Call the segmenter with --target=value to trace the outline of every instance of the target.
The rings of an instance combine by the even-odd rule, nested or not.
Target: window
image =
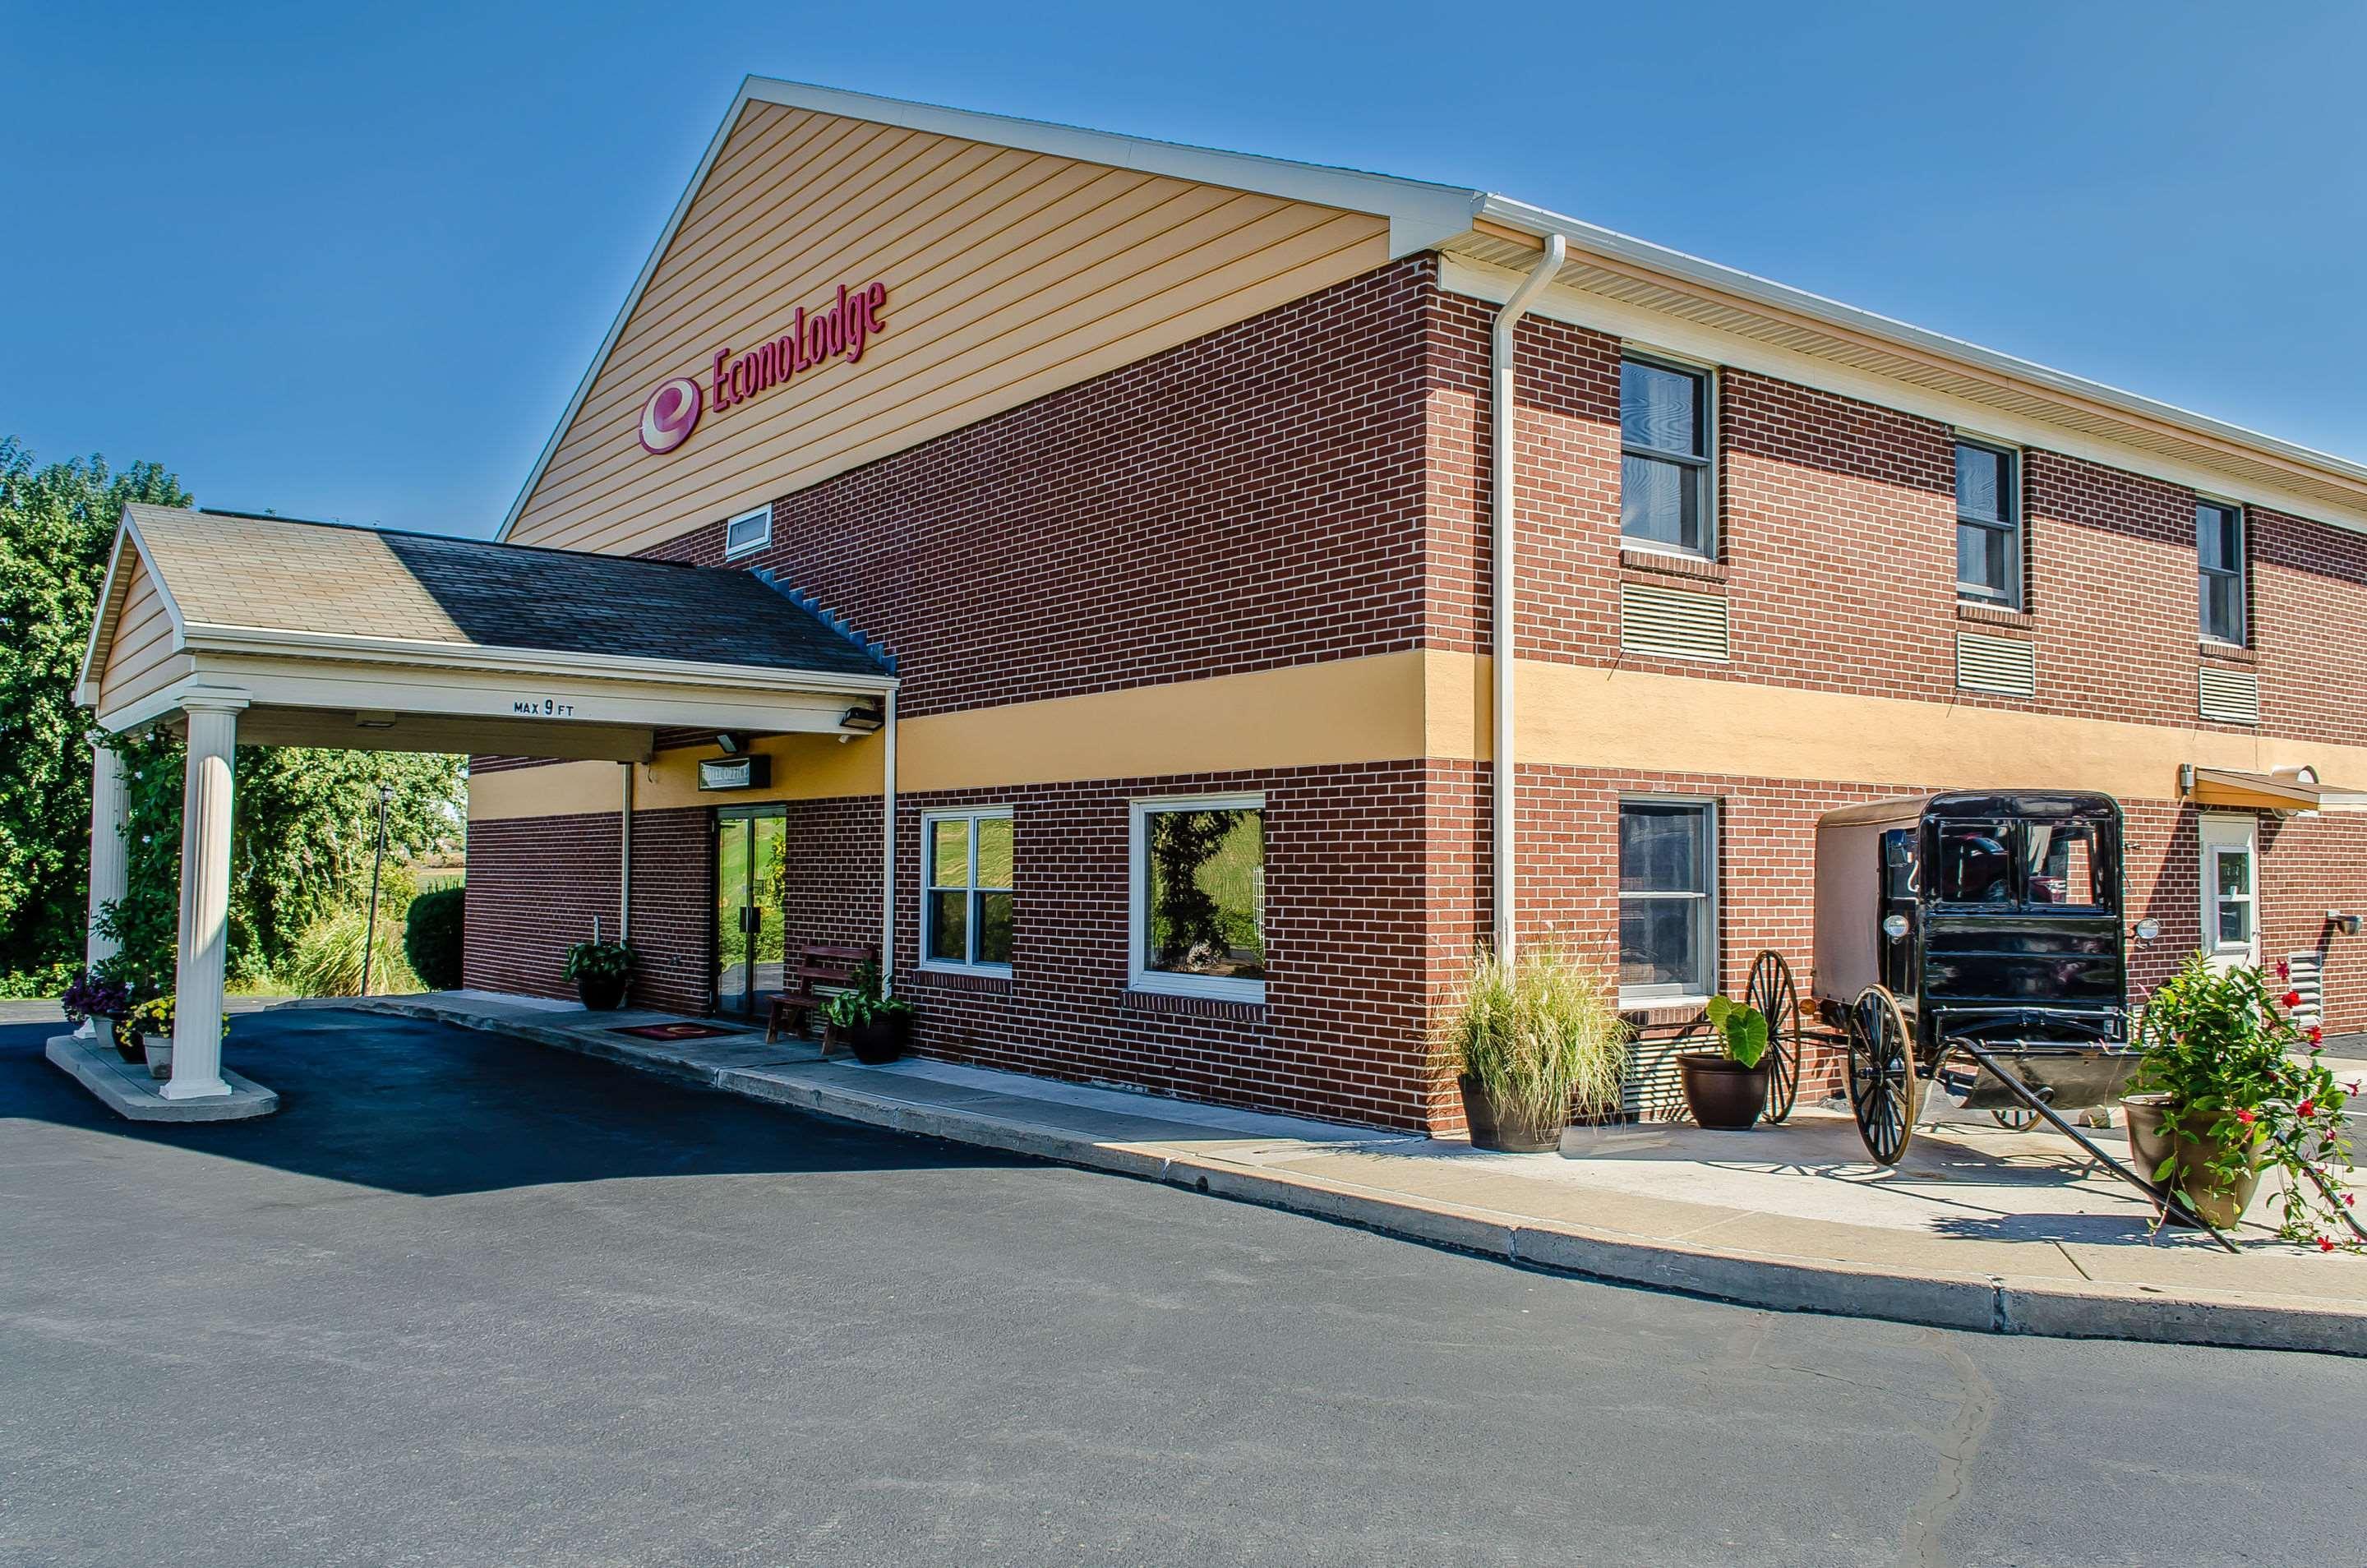
[[[1007,974],[1012,964],[1014,917],[1014,824],[1007,807],[966,812],[926,814],[923,822],[924,869],[923,963],[933,967],[959,967]]]
[[[1265,985],[1263,798],[1253,795],[1141,801],[1133,806],[1130,891],[1130,983],[1135,989],[1263,1003]]]
[[[2196,528],[2200,572],[2200,623],[2203,637],[2239,646],[2246,642],[2246,548],[2242,511],[2236,507],[2205,502],[2196,505]]]
[[[2111,857],[2102,852],[2104,826],[2093,821],[2033,822],[2023,825],[2026,900],[2028,904],[2102,909],[2111,907],[2112,890],[2106,886],[2101,874]]]
[[[1960,595],[2018,608],[2021,601],[2022,557],[2016,454],[1962,440],[1955,446],[1958,589]]]
[[[1621,372],[1622,532],[1625,538],[1706,557],[1715,552],[1714,524],[1710,488],[1711,382],[1707,374],[1633,358],[1623,360]]]
[[[1620,805],[1620,987],[1622,1003],[1706,996],[1714,990],[1716,839],[1715,806],[1707,802],[1634,798]]]
[[[736,515],[727,521],[724,543],[724,557],[729,558],[764,547],[770,541],[772,514],[770,505],[765,505]]]
[[[1937,882],[1934,888],[1935,902],[1951,905],[2009,906],[2016,902],[2014,888],[2013,824],[2005,822],[1949,821],[1940,826],[1937,832]]]
[[[2257,838],[2254,819],[2241,817],[2205,817],[2201,820],[2203,952],[2214,968],[2257,963]]]

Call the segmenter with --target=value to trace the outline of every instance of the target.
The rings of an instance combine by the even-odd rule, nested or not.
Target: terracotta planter
[[[1459,1078],[1469,1136],[1474,1147],[1502,1152],[1539,1153],[1557,1151],[1568,1122],[1567,1114],[1542,1124],[1530,1122],[1522,1111],[1500,1104],[1478,1079],[1467,1074]]]
[[[1689,1109],[1697,1123],[1707,1130],[1745,1131],[1755,1125],[1766,1107],[1769,1068],[1764,1059],[1757,1066],[1746,1068],[1720,1053],[1683,1053],[1677,1056],[1682,1089]]]
[[[2225,1230],[2237,1225],[2257,1192],[2261,1176],[2255,1157],[2249,1169],[2231,1181],[2206,1168],[2208,1162],[2224,1156],[2236,1145],[2212,1135],[2215,1113],[2191,1113],[2172,1122],[2167,1094],[2141,1094],[2122,1099],[2134,1167],[2139,1175],[2152,1180],[2162,1163],[2175,1154],[2180,1163],[2174,1188],[2180,1199],[2213,1225]],[[2256,1133],[2243,1141],[2245,1146],[2256,1151],[2260,1138]]]

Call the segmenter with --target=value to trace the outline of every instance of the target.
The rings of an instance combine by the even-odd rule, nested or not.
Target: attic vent
[[[2205,664],[2200,669],[2200,715],[2204,719],[2231,724],[2256,725],[2259,719],[2258,681],[2255,672]]]
[[[2019,696],[2035,695],[2035,656],[2033,643],[1961,630],[1957,637],[1957,685],[1964,689]]]
[[[2287,959],[2289,988],[2301,996],[2301,1003],[2289,1010],[2293,1022],[2304,1029],[2322,1025],[2322,968],[2320,955],[2315,952],[2292,953]]]
[[[1723,661],[1729,658],[1727,602],[1725,596],[1630,583],[1622,585],[1621,646],[1624,652],[1668,658]]]

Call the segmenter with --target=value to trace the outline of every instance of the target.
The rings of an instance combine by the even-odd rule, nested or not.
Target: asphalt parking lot
[[[39,1055],[51,1025],[0,1025],[0,1562],[28,1564],[625,1564],[1093,1562],[2207,1563],[2350,1561],[2367,1363],[2304,1356],[1974,1337],[1836,1317],[1774,1314],[1568,1280],[1180,1190],[802,1117],[489,1035],[333,1010],[241,1016],[230,1060],[285,1096],[283,1113],[258,1122],[154,1129],[116,1121]]]

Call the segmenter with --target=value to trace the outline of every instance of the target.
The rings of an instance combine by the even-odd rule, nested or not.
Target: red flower
[[[2314,1024],[2306,1030],[2306,1037],[2314,1047],[2322,1043],[2323,1035],[2323,1028]]]
[[[2276,965],[2277,976],[2282,979],[2290,977],[2290,965],[2288,961],[2279,961]]]
[[[2315,1100],[2304,1100],[2297,1108],[2298,1115],[2305,1120],[2314,1117],[2316,1111],[2316,1105]]]
[[[2316,1238],[2316,1245],[2322,1253],[2330,1253],[2336,1249],[2336,1244],[2327,1237],[2321,1236]]]
[[[2288,1009],[2298,1007],[2303,999],[2298,990],[2288,990],[2281,998],[2282,1004]]]
[[[2355,1206],[2356,1195],[2351,1193],[2344,1193],[2342,1201],[2346,1206]]]
[[[2254,1111],[2239,1109],[2236,1113],[2236,1118],[2241,1124],[2248,1127],[2256,1122]]]

